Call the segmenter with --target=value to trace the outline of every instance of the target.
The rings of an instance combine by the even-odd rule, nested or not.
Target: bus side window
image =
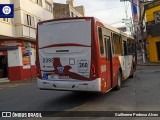
[[[102,34],[102,28],[100,27],[98,27],[98,33],[99,39],[99,43],[100,47],[99,45],[100,49],[100,52],[101,56],[105,56],[104,51],[104,46]]]
[[[117,54],[121,55],[122,53],[122,43],[121,36],[117,34],[113,33],[112,36],[113,44],[114,48],[113,46],[114,52],[112,53]]]
[[[123,47],[124,55],[127,55],[128,54],[127,47],[127,42],[125,41],[123,41]]]
[[[111,48],[110,37],[108,37],[107,42],[108,54],[108,60],[111,60],[111,56],[112,52],[111,54]]]
[[[108,36],[104,36],[104,40],[105,46],[106,55],[108,62],[111,58],[111,50],[110,37]]]
[[[129,55],[130,53],[130,55],[135,53],[135,44],[133,40],[131,39],[127,39],[128,52]]]
[[[131,42],[130,39],[127,39],[128,52],[128,54],[131,54],[132,53],[131,49],[132,50],[131,46]]]
[[[104,38],[104,45],[105,51],[105,55],[108,59],[108,54],[107,43],[107,39],[105,35]]]

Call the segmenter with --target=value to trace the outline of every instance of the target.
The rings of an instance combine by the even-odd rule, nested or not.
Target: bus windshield
[[[73,20],[55,21],[47,23],[42,23],[44,24],[39,25],[38,30],[38,42],[39,48],[42,48],[50,45],[57,44],[65,44],[70,43],[74,44],[75,43],[77,44],[90,46],[91,44],[91,20],[88,20],[83,19],[79,20]]]

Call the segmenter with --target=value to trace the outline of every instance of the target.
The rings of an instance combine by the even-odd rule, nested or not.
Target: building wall
[[[160,10],[160,6],[158,6],[153,8],[152,8],[148,10],[146,10],[146,14],[147,22],[150,21],[155,20],[154,16],[154,12],[159,11]]]
[[[148,40],[148,47],[149,57],[150,61],[154,62],[158,62],[159,61],[160,62],[158,59],[158,55],[157,57],[158,53],[156,46],[156,42],[160,42],[160,37],[154,37],[156,38],[148,37],[147,42]]]
[[[45,0],[42,0],[42,6],[36,3],[36,0],[16,0],[14,1],[15,7],[15,24],[16,30],[17,32],[16,37],[20,38],[22,37],[32,39],[34,41],[36,37],[36,27],[38,22],[43,20],[53,19],[53,15],[52,11],[50,11],[46,10],[46,7]],[[31,22],[32,22],[32,25],[28,25],[27,22],[27,15],[29,15],[34,18],[33,19]],[[52,6],[52,0],[47,0],[47,2],[49,2]]]
[[[77,17],[83,17],[84,15],[84,7],[82,6],[73,6],[73,1],[72,0],[70,1],[71,0],[67,1],[67,4],[55,3],[54,2],[53,14],[55,19],[60,18]]]
[[[11,36],[15,37],[15,31],[14,33],[15,27],[11,24],[13,23],[13,19],[9,18],[8,17],[8,21],[4,21],[3,18],[0,18],[0,28],[3,28],[3,30],[0,30],[0,38],[3,37],[4,38],[6,36],[13,37]],[[0,4],[13,4],[13,1],[9,0],[0,0]]]
[[[58,18],[65,18],[70,17],[69,6],[70,5],[66,4],[54,3],[53,12],[54,17],[55,19]]]
[[[51,0],[42,0],[42,5],[39,5],[35,2],[38,0],[0,0],[0,4],[14,4],[14,18],[12,19],[7,19],[7,21],[4,21],[4,19],[0,19],[0,53],[5,52],[7,53],[8,63],[8,76],[9,80],[13,81],[16,80],[24,80],[29,78],[36,77],[35,55],[35,44],[36,32],[37,22],[44,20],[53,19],[53,1]],[[29,44],[29,43],[32,45],[31,50],[31,55],[27,56],[24,55],[27,53],[26,48],[26,43]],[[11,47],[15,46],[13,47],[17,46],[17,48],[11,50]],[[31,24],[28,24],[29,20],[30,18],[31,20]]]
[[[4,38],[5,36],[10,37],[15,37],[15,26],[13,26],[11,22],[6,22],[2,20],[4,19],[0,18],[0,38]],[[3,31],[2,29],[3,27]]]
[[[84,16],[73,7],[74,6],[69,5],[70,17],[82,17]]]
[[[34,41],[36,36],[36,26],[38,21],[41,20],[41,21],[44,20],[53,19],[53,12],[46,9],[46,5],[45,1],[46,1],[52,5],[53,8],[52,1],[53,0],[42,0],[42,6],[37,4],[36,1],[37,0],[13,0],[15,1],[7,0],[1,0],[0,3],[3,4],[14,4],[14,18],[9,18],[8,20],[10,21],[4,21],[3,18],[0,18],[0,28],[4,28],[2,32],[2,30],[0,30],[0,39],[4,38],[4,36],[9,37],[23,38],[28,40],[29,39]],[[26,16],[27,14],[33,17],[33,21],[32,21],[34,25],[32,26],[27,25],[27,18]]]
[[[152,62],[160,62],[160,60],[158,60],[158,52],[160,52],[160,51],[157,50],[156,42],[160,42],[160,36],[154,37],[151,35],[150,30],[148,30],[147,39],[148,44],[147,45],[147,49],[149,57],[149,60]],[[157,6],[146,10],[146,18],[147,22],[154,22],[155,20],[154,12],[155,14],[155,12],[160,10],[160,6]],[[155,25],[155,23],[153,24],[151,24],[150,27],[153,25]],[[157,29],[159,29],[158,27]]]
[[[33,77],[31,78],[36,77],[36,72],[35,61],[34,54],[33,54],[27,57],[29,57],[29,63],[30,61],[29,65],[24,65],[22,58],[23,58],[22,55],[23,57],[22,51],[22,47],[18,47],[18,49],[14,50],[8,50],[8,64],[9,62],[8,66],[9,70],[8,68],[8,78],[12,81],[19,80],[23,80]],[[33,47],[32,50],[33,52]]]
[[[7,56],[8,60],[8,76],[9,80],[13,81],[16,80],[23,80],[27,79],[31,77],[36,77],[36,73],[35,60],[35,51],[36,47],[34,42],[31,43],[31,50],[31,55],[24,55],[28,53],[26,50],[26,44],[30,43],[24,40],[19,40],[14,39],[10,40],[6,40],[8,41],[2,40],[0,42],[0,49],[5,48],[7,48],[2,51],[8,53],[4,56]],[[13,47],[14,45],[14,49],[10,49]]]
[[[83,16],[85,16],[85,10],[83,6],[77,6],[73,8],[75,9]]]

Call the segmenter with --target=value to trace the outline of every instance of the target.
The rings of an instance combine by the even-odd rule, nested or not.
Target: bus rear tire
[[[117,87],[116,85],[115,90],[119,90],[121,88],[122,78],[122,73],[119,71],[117,75]]]
[[[134,76],[132,73],[129,77],[129,78],[133,78]]]
[[[129,76],[129,78],[133,78],[134,76],[134,72]],[[133,71],[136,71],[135,70],[135,65],[132,66]]]

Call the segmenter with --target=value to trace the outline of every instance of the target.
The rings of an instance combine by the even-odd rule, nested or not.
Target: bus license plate
[[[48,75],[48,79],[52,79],[51,80],[53,79],[55,80],[59,79],[59,76],[55,75]]]

